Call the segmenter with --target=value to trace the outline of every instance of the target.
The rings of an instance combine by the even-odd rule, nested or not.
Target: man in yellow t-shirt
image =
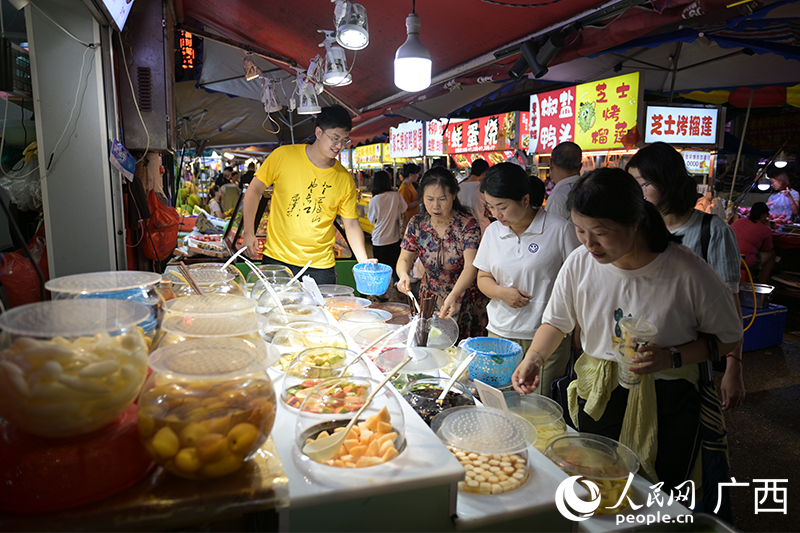
[[[314,142],[310,145],[286,145],[274,150],[256,172],[243,200],[243,245],[247,247],[249,256],[256,259],[255,214],[261,197],[269,186],[273,187],[266,242],[262,262],[266,264],[282,264],[289,267],[295,274],[311,259],[311,265],[307,273],[319,284],[336,284],[335,261],[333,247],[335,240],[334,219],[341,214],[346,236],[358,262],[368,261],[363,232],[358,221],[355,184],[352,177],[336,158],[341,150],[350,145],[351,118],[343,107],[335,105],[323,108],[317,117]]]

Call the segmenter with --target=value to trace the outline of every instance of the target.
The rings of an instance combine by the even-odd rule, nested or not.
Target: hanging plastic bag
[[[145,233],[142,239],[143,253],[149,259],[157,261],[163,261],[169,258],[177,245],[178,228],[181,218],[175,209],[162,203],[158,198],[154,190],[150,190],[147,197],[147,201],[151,216],[146,222]]]
[[[5,264],[0,274],[0,278],[10,307],[41,301],[40,280],[34,267],[23,252],[19,249],[5,256]],[[32,257],[42,273],[44,282],[48,281],[48,264],[46,250],[46,240],[43,225],[27,245]]]

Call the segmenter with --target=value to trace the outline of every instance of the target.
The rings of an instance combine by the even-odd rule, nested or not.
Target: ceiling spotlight
[[[326,35],[325,40],[318,46],[324,46],[326,50],[325,67],[322,80],[325,85],[336,86],[344,86],[352,83],[352,78],[347,68],[345,52],[335,41],[335,32],[324,30],[317,30]]]
[[[366,10],[363,5],[345,0],[331,0],[336,3],[334,13],[334,20],[336,28],[336,40],[342,47],[352,50],[360,50],[365,48],[369,43],[369,34]]]
[[[412,9],[412,13],[406,18],[407,38],[404,44],[396,51],[394,65],[394,82],[399,89],[410,92],[420,91],[430,86],[432,65],[428,49],[421,43],[419,36],[421,21],[419,16]]]
[[[257,78],[263,75],[261,71],[255,64],[249,54],[246,53],[244,54],[243,63],[246,81],[250,81]]]
[[[318,102],[316,89],[313,82],[316,72],[316,59],[311,61],[307,72],[298,71],[298,75],[296,79],[299,102],[296,113],[306,115],[317,114],[321,112],[321,108]]]
[[[261,100],[264,106],[266,114],[279,111],[283,106],[278,101],[274,85],[276,81],[270,78],[264,80]]]
[[[553,59],[559,50],[563,47],[565,39],[563,32],[557,32],[550,35],[540,48],[535,39],[528,40],[521,45],[522,56],[517,61],[509,71],[509,76],[516,79],[521,78],[529,67],[535,79],[540,78],[547,74],[548,70],[547,66]]]

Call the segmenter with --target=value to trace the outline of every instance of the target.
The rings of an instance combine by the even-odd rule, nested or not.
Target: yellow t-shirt
[[[306,154],[306,145],[287,145],[275,149],[255,173],[255,177],[273,190],[264,255],[292,265],[304,266],[310,258],[312,268],[331,268],[335,263],[333,248],[335,240],[335,231],[333,224],[337,214],[346,219],[357,219],[355,182],[352,177],[337,160],[330,169],[321,169],[313,165]]]

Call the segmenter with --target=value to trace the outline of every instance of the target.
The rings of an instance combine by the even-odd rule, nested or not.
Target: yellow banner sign
[[[575,141],[584,151],[588,150],[609,149],[622,147],[622,138],[636,125],[639,102],[639,72],[579,85],[576,88],[576,116]]]

